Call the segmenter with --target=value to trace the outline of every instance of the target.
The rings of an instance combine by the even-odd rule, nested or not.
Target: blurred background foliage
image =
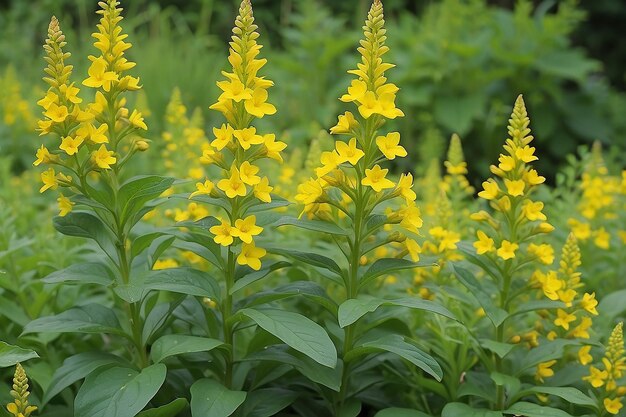
[[[552,183],[558,167],[565,164],[565,155],[597,139],[613,151],[613,161],[623,166],[626,143],[626,81],[624,67],[626,48],[617,29],[626,18],[626,8],[621,0],[583,1],[440,0],[385,0],[392,60],[398,66],[391,79],[403,89],[397,100],[407,116],[398,122],[411,158],[402,161],[403,167],[422,172],[433,158],[441,160],[450,134],[457,133],[462,137],[473,184],[486,176],[489,164],[496,160],[505,135],[504,124],[512,99],[522,92],[533,118],[533,128],[541,156],[539,169]],[[279,116],[267,121],[267,128],[285,135],[292,148],[305,148],[319,131],[333,125],[341,103],[337,99],[348,82],[346,71],[355,60],[359,28],[370,0],[254,0],[255,14],[260,28],[269,77],[277,83],[270,96],[279,109]],[[227,42],[238,0],[135,0],[122,2],[126,15],[125,27],[134,45],[130,58],[138,63],[136,70],[145,88],[144,112],[149,111],[150,138],[159,146],[166,105],[174,88],[178,86],[185,104],[202,109],[209,127],[219,119],[206,108],[218,95],[215,83],[225,62]],[[43,87],[41,79],[43,64],[41,48],[50,16],[56,14],[67,37],[77,82],[86,72],[84,57],[93,52],[90,35],[96,19],[94,0],[0,0],[0,152],[14,156],[13,171],[18,173],[28,167],[37,145],[28,111],[39,112],[34,104]]]

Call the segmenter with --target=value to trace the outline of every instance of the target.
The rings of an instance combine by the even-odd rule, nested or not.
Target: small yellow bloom
[[[581,365],[586,365],[592,362],[594,358],[590,355],[591,345],[587,345],[578,350],[578,358]]]
[[[584,294],[582,299],[581,302],[581,307],[588,312],[594,315],[598,315],[598,310],[597,312],[596,306],[598,305],[598,301],[595,298],[595,292],[590,294],[586,293]]]
[[[267,103],[268,95],[267,90],[262,88],[258,88],[253,91],[252,96],[250,99],[245,100],[245,108],[248,113],[256,117],[261,118],[265,115],[271,115],[276,113],[276,109],[274,105]]]
[[[261,135],[257,135],[255,126],[239,130],[234,130],[233,134],[237,139],[244,150],[248,150],[251,146],[251,145],[260,144],[264,143],[264,139]]]
[[[249,163],[250,162],[246,161],[239,167],[239,173],[241,181],[246,184],[252,186],[258,184],[262,179],[257,175],[256,175],[259,171],[259,167]]]
[[[396,188],[400,193],[407,203],[407,204],[416,200],[416,193],[412,190],[413,182],[413,177],[411,173],[402,174],[401,175]]]
[[[507,189],[507,193],[512,196],[514,197],[516,196],[520,196],[524,195],[525,182],[522,180],[513,180],[505,179],[504,182]]]
[[[361,179],[361,184],[365,186],[370,186],[373,190],[380,193],[383,189],[394,188],[395,184],[390,180],[385,178],[388,172],[388,169],[381,169],[380,165],[376,165],[371,169],[365,169],[365,178]]]
[[[543,221],[547,220],[547,217],[542,212],[544,205],[542,202],[534,202],[526,199],[522,207],[522,213],[526,218],[527,220],[532,221],[540,220]]]
[[[531,243],[528,247],[528,253],[533,255],[537,257],[539,261],[546,265],[551,265],[554,260],[554,249],[550,245],[546,244],[542,244],[536,245],[538,244]]]
[[[36,103],[42,107],[46,110],[48,110],[51,104],[57,104],[59,103],[59,99],[58,95],[53,92],[52,89],[49,89],[46,95]]]
[[[474,242],[473,245],[476,249],[478,255],[483,254],[490,252],[494,250],[494,240],[486,235],[483,231],[479,230],[477,233],[478,241]]]
[[[583,377],[583,380],[587,381],[593,386],[591,387],[597,388],[602,387],[609,376],[607,370],[601,370],[591,365],[589,369],[590,373],[588,376]]]
[[[336,169],[338,165],[342,162],[342,160],[336,150],[331,151],[326,151],[321,154],[321,158],[322,167],[316,168],[316,175],[320,178],[326,175]]]
[[[362,101],[367,91],[367,84],[361,80],[355,79],[351,81],[351,85],[348,88],[348,93],[343,95],[340,99],[341,101],[346,102]]]
[[[160,259],[155,262],[152,268],[154,270],[161,270],[166,269],[175,268],[179,266],[179,262],[174,259],[170,258],[165,258],[167,259]]]
[[[354,116],[351,112],[347,111],[342,115],[338,116],[338,124],[330,129],[331,134],[351,134],[355,128],[359,125]]]
[[[210,228],[209,231],[216,236],[214,236],[214,241],[218,244],[225,246],[229,246],[233,243],[234,239],[232,233],[233,229],[229,223],[223,221],[220,225],[216,225]]]
[[[59,216],[63,217],[65,216],[72,211],[72,209],[75,203],[73,202],[68,198],[61,194],[59,198],[57,200],[59,208]]]
[[[133,126],[140,129],[146,130],[148,129],[146,123],[145,123],[141,113],[134,109],[129,118],[129,121],[131,124]]]
[[[554,371],[550,368],[555,364],[556,364],[556,360],[549,360],[551,361],[544,362],[537,365],[537,367],[535,375],[535,379],[536,379],[541,382],[544,382],[544,378],[546,378],[550,377],[554,375]]]
[[[48,109],[43,114],[51,120],[56,123],[61,123],[65,121],[69,114],[67,106],[62,105],[58,105],[55,103],[50,103]]]
[[[602,249],[608,250],[610,247],[610,235],[603,226],[601,228],[594,232],[595,237],[594,240],[594,244],[598,247]]]
[[[336,141],[336,150],[339,156],[340,163],[347,162],[355,166],[358,162],[365,154],[362,150],[357,147],[357,143],[356,138],[351,138],[348,144],[342,141]]]
[[[500,191],[497,182],[491,179],[487,180],[482,183],[483,191],[479,192],[478,195],[480,197],[487,200],[492,200],[498,197]]]
[[[522,162],[528,163],[539,159],[534,155],[535,148],[527,145],[522,148],[517,148],[515,151],[515,155],[518,159],[524,161]]]
[[[116,158],[112,155],[114,155],[114,151],[109,151],[103,143],[99,149],[92,153],[92,159],[97,166],[102,169],[110,169],[110,166],[116,163]]]
[[[247,265],[251,268],[258,271],[261,267],[261,263],[260,259],[266,254],[266,249],[256,247],[253,243],[243,243],[241,252],[237,258],[237,263],[240,265]]]
[[[213,134],[215,135],[215,139],[210,144],[219,151],[220,151],[230,143],[232,139],[233,135],[233,128],[228,124],[224,124],[219,128],[213,127]]]
[[[421,252],[421,248],[419,244],[413,239],[407,237],[404,243],[410,257],[413,262],[418,262],[419,260],[419,255]]]
[[[239,102],[242,100],[248,100],[252,99],[253,90],[245,86],[238,78],[234,78],[229,81],[221,81],[217,82],[217,86],[224,92],[220,96],[220,100],[226,99],[227,100],[234,100],[235,102]]]
[[[614,415],[618,414],[623,405],[620,397],[612,399],[608,398],[604,398],[603,404],[607,412]]]
[[[241,180],[239,171],[236,167],[232,166],[231,169],[231,175],[229,178],[220,180],[217,185],[219,189],[225,192],[228,198],[234,198],[237,196],[245,196],[247,191],[244,182]]]
[[[532,169],[531,169],[525,173],[524,174],[524,180],[530,185],[538,185],[544,182],[545,182],[545,177],[541,176],[539,176],[536,170]]]
[[[270,158],[278,161],[282,163],[283,159],[280,153],[288,146],[285,142],[274,140],[276,139],[274,134],[266,134],[262,136],[264,141],[263,145],[266,151],[266,156]]]
[[[378,136],[376,139],[376,143],[380,151],[384,154],[387,159],[391,160],[395,159],[396,156],[403,157],[407,156],[407,152],[405,148],[399,145],[400,139],[400,133],[396,132],[391,132],[384,136]]]
[[[53,168],[49,168],[49,169],[41,173],[41,179],[44,185],[40,189],[40,194],[49,189],[53,190],[57,188],[59,183],[57,177]]]
[[[45,164],[49,163],[51,159],[51,155],[48,150],[44,145],[40,145],[42,146],[37,150],[36,155],[37,158],[33,163],[34,166],[37,166],[41,164]]]
[[[263,231],[262,227],[256,225],[256,215],[251,215],[243,219],[236,219],[234,228],[231,231],[232,236],[238,237],[245,243],[252,243],[253,237],[259,234]]]
[[[268,177],[263,177],[260,182],[253,187],[253,193],[256,198],[263,202],[267,203],[271,203],[271,194],[270,194],[273,189],[273,187],[269,185],[269,181]]]
[[[192,198],[199,195],[209,195],[213,189],[214,187],[213,183],[209,180],[207,179],[204,183],[200,182],[196,183],[196,191],[190,194],[189,198]]]
[[[557,312],[557,317],[554,321],[554,324],[561,327],[566,330],[569,330],[569,323],[570,323],[576,320],[576,316],[573,314],[569,313],[562,309],[558,309]]]
[[[503,171],[506,172],[513,170],[515,167],[515,160],[511,156],[500,154],[498,167]]]
[[[497,255],[501,258],[505,260],[511,259],[515,257],[515,251],[519,248],[519,244],[510,242],[507,240],[503,240],[501,244],[500,248],[497,249]]]
[[[59,148],[64,151],[68,155],[73,155],[78,153],[80,145],[83,143],[83,138],[76,136],[77,137],[68,136],[63,138],[62,137],[62,142]]]
[[[112,71],[107,71],[107,63],[103,57],[92,59],[92,63],[88,71],[89,77],[83,81],[83,85],[95,88],[99,88],[102,87],[107,92],[110,90],[112,82],[118,80],[118,75]]]

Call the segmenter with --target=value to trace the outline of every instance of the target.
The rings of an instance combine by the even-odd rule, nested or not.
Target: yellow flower
[[[320,178],[326,175],[336,169],[338,165],[342,162],[342,160],[336,150],[331,151],[326,151],[321,154],[321,158],[322,167],[316,168],[316,175]]]
[[[572,336],[576,338],[589,339],[590,335],[588,331],[591,327],[593,323],[591,319],[587,316],[583,316],[579,325],[576,326],[572,331]]]
[[[525,182],[522,180],[512,180],[506,179],[505,178],[504,183],[507,189],[507,193],[512,196],[520,196],[524,195]]]
[[[200,182],[196,183],[196,191],[190,194],[189,198],[192,198],[199,195],[209,195],[213,189],[214,187],[213,183],[209,180],[207,179],[204,183]]]
[[[237,139],[244,150],[248,150],[252,145],[264,143],[264,139],[261,135],[257,135],[255,126],[239,130],[234,130],[233,134]]]
[[[247,191],[244,182],[241,180],[239,171],[236,167],[232,166],[231,169],[231,175],[229,178],[220,180],[217,185],[219,189],[225,192],[228,198],[234,198],[237,196],[245,196]]]
[[[260,182],[253,187],[253,193],[256,198],[263,202],[267,203],[271,203],[271,194],[270,194],[273,189],[269,184],[269,180],[267,177],[263,177]]]
[[[586,365],[592,362],[594,358],[590,355],[591,345],[587,345],[578,350],[578,355],[579,361],[582,366]]]
[[[59,198],[57,200],[60,212],[59,213],[60,216],[63,217],[67,215],[67,214],[71,212],[74,204],[70,199],[61,194]]]
[[[219,128],[214,127],[213,132],[216,138],[211,142],[211,146],[215,147],[216,149],[220,151],[230,143],[232,139],[233,135],[233,128],[228,124],[224,124]]]
[[[36,155],[37,158],[33,163],[34,166],[37,166],[41,164],[46,164],[50,162],[51,160],[51,155],[48,150],[44,145],[40,145],[42,146],[37,150]]]
[[[256,247],[253,243],[244,243],[242,246],[241,252],[237,258],[237,263],[240,265],[247,265],[251,268],[258,271],[261,267],[261,263],[260,259],[266,254],[266,249]]]
[[[69,85],[65,84],[62,84],[59,88],[60,93],[63,94],[68,101],[74,104],[78,104],[82,102],[82,99],[76,94],[78,94],[80,90],[76,87],[75,88],[73,83]]]
[[[232,236],[238,237],[245,243],[252,243],[253,239],[253,236],[260,234],[263,230],[263,228],[256,225],[256,215],[251,215],[243,219],[238,219],[235,221],[235,225],[231,232]]]
[[[217,86],[224,92],[220,96],[220,100],[234,100],[235,102],[239,102],[242,100],[248,100],[252,99],[253,90],[245,86],[238,78],[234,78],[229,81],[221,81],[217,82]]]
[[[542,212],[544,205],[542,202],[534,202],[527,199],[523,204],[522,209],[522,213],[526,218],[527,220],[532,221],[540,220],[543,221],[547,220],[547,217]]]
[[[384,154],[387,159],[391,160],[395,159],[396,156],[403,157],[407,156],[407,152],[404,147],[399,145],[400,139],[400,134],[397,132],[392,132],[384,136],[378,136],[376,139],[376,143],[380,151]]]
[[[256,117],[261,118],[265,115],[271,115],[276,113],[276,108],[271,104],[267,103],[268,95],[267,90],[260,88],[254,90],[251,98],[245,101],[245,108],[248,113]]]
[[[351,134],[355,128],[359,125],[357,121],[352,113],[347,111],[342,115],[338,116],[338,124],[330,129],[331,134]]]
[[[603,386],[605,382],[608,378],[608,372],[605,370],[601,370],[593,366],[589,367],[590,374],[582,379],[588,381],[594,388],[598,388]]]
[[[339,156],[339,163],[348,162],[354,166],[365,155],[363,151],[357,147],[357,143],[356,138],[351,138],[348,144],[342,141],[336,141],[336,150]]]
[[[340,99],[341,101],[346,102],[362,101],[367,91],[367,84],[361,80],[355,79],[351,81],[351,85],[348,88],[348,93],[343,95]]]
[[[604,398],[603,404],[607,412],[614,415],[618,414],[623,405],[621,401],[621,398],[616,398],[612,399],[608,398]]]
[[[229,246],[233,243],[234,239],[232,233],[234,229],[233,229],[229,223],[222,221],[221,225],[216,225],[210,228],[209,231],[216,236],[214,236],[214,241],[218,244],[225,246]]]
[[[527,163],[534,161],[539,159],[534,155],[535,148],[527,145],[522,148],[517,148],[515,151],[515,156],[519,159],[526,163]]]
[[[56,123],[61,123],[65,121],[69,114],[67,106],[62,105],[58,105],[55,103],[50,103],[48,109],[43,114],[51,120]]]
[[[539,261],[546,265],[551,265],[554,260],[554,249],[550,245],[546,244],[542,244],[536,245],[538,244],[531,243],[528,247],[528,253],[533,255],[537,257]]]
[[[537,365],[535,376],[536,379],[541,382],[544,382],[544,378],[546,378],[550,377],[554,375],[554,371],[550,368],[555,364],[556,364],[556,360],[549,360],[551,361],[544,362]]]
[[[598,302],[595,298],[595,292],[591,294],[586,293],[583,295],[583,299],[581,301],[581,307],[588,312],[594,315],[598,315],[598,311],[596,309],[597,304],[598,306]]]
[[[259,171],[259,167],[251,164],[247,161],[246,161],[240,166],[239,170],[240,178],[242,182],[248,185],[255,185],[262,181],[260,177],[256,175]]]
[[[112,71],[107,71],[107,67],[108,65],[106,61],[103,57],[93,58],[92,56],[92,62],[88,72],[89,77],[83,81],[83,85],[95,88],[99,88],[102,87],[107,92],[110,90],[112,82],[118,80],[118,75]]]
[[[366,119],[367,119],[376,113],[381,113],[383,110],[380,103],[376,98],[375,93],[371,91],[367,91],[361,100],[361,105],[358,106],[358,110],[361,115]]]
[[[166,269],[175,268],[179,266],[179,264],[175,259],[169,258],[165,258],[167,259],[160,259],[155,262],[152,268],[154,270],[161,270]]]
[[[492,200],[498,197],[500,191],[497,182],[491,179],[487,180],[482,183],[483,191],[479,192],[478,195],[480,197],[487,200]]]
[[[474,242],[473,245],[476,249],[478,255],[483,254],[490,252],[494,250],[494,240],[486,235],[483,231],[479,230],[477,233],[478,241]]]
[[[12,389],[10,393],[14,400],[7,405],[7,410],[13,417],[29,417],[33,412],[37,410],[37,407],[29,405],[28,398],[30,394],[29,390],[29,382],[25,371],[19,362],[17,363],[13,379]]]
[[[396,188],[400,193],[407,203],[407,204],[416,200],[416,193],[412,190],[413,182],[413,177],[411,173],[402,174],[401,175]]]
[[[545,182],[545,177],[541,176],[539,176],[536,170],[532,169],[531,169],[524,173],[524,180],[530,185],[538,185],[544,182]]]
[[[129,116],[129,121],[131,124],[133,126],[140,129],[147,130],[147,126],[143,118],[141,113],[136,110],[133,110],[133,111],[130,117]]]
[[[500,154],[498,167],[503,171],[506,172],[513,170],[515,167],[515,160],[511,156]]]
[[[381,169],[380,165],[376,165],[371,169],[365,169],[365,178],[361,179],[361,184],[365,186],[370,186],[373,190],[380,193],[383,189],[394,188],[395,184],[390,180],[385,178],[388,172],[388,169]]]
[[[570,323],[576,320],[576,316],[573,314],[569,313],[562,309],[558,309],[557,312],[557,317],[554,321],[554,324],[561,327],[566,330],[569,330],[569,323]]]
[[[608,250],[610,246],[610,234],[606,231],[604,227],[602,227],[596,231],[595,232],[594,244],[598,247],[602,249]]]
[[[275,135],[270,133],[263,135],[263,140],[264,140],[263,144],[266,152],[266,156],[270,158],[278,161],[282,163],[283,159],[280,153],[282,151],[288,146],[285,142],[275,140]]]
[[[497,255],[501,258],[505,260],[511,259],[515,257],[515,251],[519,248],[519,244],[510,242],[507,240],[502,240],[500,248],[497,249]]]
[[[41,179],[44,185],[40,189],[40,194],[47,190],[51,189],[55,190],[58,186],[58,181],[57,177],[53,168],[49,168],[49,169],[41,173]]]
[[[51,104],[58,104],[59,102],[59,96],[52,91],[52,89],[49,89],[45,96],[37,102],[38,105],[44,108],[44,110],[48,110]]]
[[[396,215],[400,218],[400,225],[407,230],[412,232],[417,233],[419,228],[421,228],[423,224],[423,221],[421,217],[421,213],[420,208],[416,206],[414,202],[411,202],[404,206],[398,211]]]
[[[558,277],[555,271],[550,271],[547,275],[541,276],[540,281],[545,296],[554,301],[559,300],[559,293],[564,286],[564,282],[560,279]]]
[[[112,155],[114,155],[114,151],[109,151],[103,143],[99,149],[92,153],[92,159],[97,166],[102,169],[110,169],[110,166],[116,163],[116,158]]]
[[[76,154],[79,150],[80,145],[83,143],[83,138],[79,137],[74,137],[69,136],[62,138],[62,142],[59,148],[64,151],[68,155],[72,155]]]
[[[421,248],[417,242],[413,239],[407,237],[404,243],[410,257],[413,262],[418,262],[419,260],[419,255],[421,252]]]
[[[89,141],[96,144],[108,143],[109,142],[108,138],[106,134],[108,130],[108,124],[101,124],[97,129],[93,124],[89,123],[86,127],[86,132],[82,126],[78,131],[82,133],[86,137],[88,137]]]

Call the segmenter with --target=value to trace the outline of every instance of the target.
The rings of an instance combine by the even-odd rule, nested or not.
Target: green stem
[[[232,314],[232,297],[230,294],[230,290],[234,283],[235,259],[234,253],[232,251],[229,246],[228,251],[227,268],[225,276],[226,286],[222,304],[222,316],[223,324],[224,340],[228,348],[226,352],[225,363],[224,383],[227,388],[231,388],[232,386],[234,351],[233,334],[231,325],[229,320]]]

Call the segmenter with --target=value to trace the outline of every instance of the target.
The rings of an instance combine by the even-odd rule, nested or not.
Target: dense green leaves
[[[4,342],[0,341],[0,368],[12,366],[19,362],[24,362],[31,359],[40,357],[35,351],[29,349],[25,349],[20,347],[11,345]]]
[[[43,281],[47,283],[77,283],[86,284],[109,285],[113,281],[111,272],[107,267],[99,263],[82,263],[72,265],[64,269],[56,271],[44,278]]]
[[[436,263],[423,260],[419,262],[414,262],[406,259],[388,258],[379,259],[374,262],[362,276],[359,282],[359,287],[365,287],[376,278],[380,276],[390,274],[394,272],[419,267],[433,266]]]
[[[96,333],[123,334],[119,321],[113,310],[99,304],[90,304],[74,308],[54,316],[43,317],[30,322],[24,329],[23,333],[66,333],[70,332],[85,333]]]
[[[151,348],[151,357],[154,363],[158,363],[171,356],[188,353],[195,352],[209,351],[223,344],[221,341],[214,339],[185,335],[165,335],[155,341]]]

